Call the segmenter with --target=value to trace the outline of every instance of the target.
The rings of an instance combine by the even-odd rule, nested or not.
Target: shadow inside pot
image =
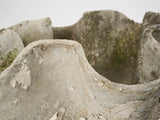
[[[110,11],[106,10],[108,11],[99,11],[89,12],[85,13],[81,19],[78,22],[71,26],[65,27],[53,27],[54,39],[69,39],[74,40],[82,44],[84,50],[87,58],[89,62],[96,71],[110,80],[117,83],[130,84],[137,84],[139,79],[138,78],[137,70],[138,56],[139,47],[141,30],[141,25],[129,19],[124,15],[116,11]]]
[[[152,33],[152,35],[156,41],[160,42],[160,30],[154,30]]]

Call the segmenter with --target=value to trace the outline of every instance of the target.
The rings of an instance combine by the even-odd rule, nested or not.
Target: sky
[[[83,13],[87,11],[102,10],[116,10],[124,14],[134,21],[141,23],[144,15],[147,11],[160,12],[160,0],[0,0],[0,29],[8,27],[23,21],[28,20],[40,19],[46,17],[50,17],[52,21],[52,26],[56,27],[65,26],[71,25],[75,23],[82,17]]]

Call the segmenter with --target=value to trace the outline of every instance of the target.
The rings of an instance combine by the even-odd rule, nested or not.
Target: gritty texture
[[[160,24],[160,13],[157,13],[149,11],[150,12],[146,12],[143,19],[143,23],[142,24],[144,30],[147,26],[149,26],[159,24]]]

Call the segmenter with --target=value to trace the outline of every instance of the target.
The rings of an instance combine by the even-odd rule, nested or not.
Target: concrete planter
[[[0,76],[0,119],[32,120],[36,119],[37,120],[156,120],[160,118],[160,86],[159,71],[160,67],[159,38],[159,26],[158,24],[159,14],[150,12],[145,15],[143,24],[139,24],[132,21],[122,14],[116,11],[99,11],[95,12],[86,12],[80,21],[73,25],[68,27],[54,28],[53,26],[54,39],[39,40],[30,44],[18,55],[14,61]]]

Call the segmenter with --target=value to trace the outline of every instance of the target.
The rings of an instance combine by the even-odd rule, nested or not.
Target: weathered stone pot
[[[94,12],[86,12],[80,21],[69,27],[53,28],[54,37],[59,39],[47,39],[34,42],[28,45],[16,58],[11,66],[1,73],[0,78],[0,119],[5,120],[13,119],[20,120],[102,120],[156,120],[160,118],[160,82],[159,73],[160,65],[159,58],[160,54],[159,41],[159,14],[148,12],[145,16],[142,24],[135,23],[122,14],[116,11],[98,11]]]
[[[132,120],[136,119],[141,120],[149,120],[154,117],[157,118],[160,116],[156,112],[157,107],[159,107],[160,81],[160,79],[155,80],[152,82],[134,85],[129,85],[114,83],[105,78],[96,72],[91,66],[88,62],[83,51],[82,46],[78,43],[73,41],[65,40],[41,40],[33,43],[26,47],[18,56],[15,60],[14,63],[3,72],[0,77],[0,118],[3,119],[32,120],[36,119],[43,120],[49,120],[53,116],[59,119],[68,120],[79,120],[80,118],[84,118],[88,120],[125,120],[123,119]]]
[[[91,65],[95,68],[97,72],[106,77],[112,81],[120,83],[131,84],[135,84],[139,82],[137,76],[137,65],[138,53],[140,38],[141,28],[141,24],[136,23],[132,20],[129,19],[124,15],[116,11],[109,11],[104,11],[86,12],[83,16],[78,22],[71,26],[67,27],[61,27],[55,28],[53,27],[54,38],[57,39],[68,39],[75,40],[81,43],[85,51],[88,60]]]

